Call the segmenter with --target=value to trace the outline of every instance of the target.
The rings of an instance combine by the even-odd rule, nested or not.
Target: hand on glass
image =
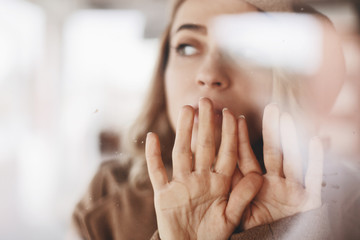
[[[309,144],[309,156],[306,175],[303,180],[303,173],[302,158],[298,144],[295,126],[291,116],[286,113],[280,115],[278,107],[274,104],[270,104],[264,109],[263,126],[264,156],[264,161],[267,173],[264,176],[263,184],[259,192],[243,214],[241,224],[241,228],[245,230],[256,226],[272,222],[291,215],[320,207],[321,203],[321,192],[322,174],[323,156],[321,141],[316,137],[312,138]],[[246,128],[245,131],[239,133],[240,172],[247,168],[244,164],[252,161],[255,157],[250,145]],[[260,167],[256,168],[255,172],[261,172]],[[243,174],[238,172],[237,177]]]
[[[199,117],[198,134],[194,159],[191,150],[191,140],[194,117],[194,111],[192,107],[188,106],[183,107],[179,116],[176,132],[176,137],[173,152],[173,179],[169,181],[162,161],[158,137],[153,133],[148,134],[146,144],[146,157],[150,179],[154,188],[155,206],[159,232],[161,239],[227,239],[239,224],[244,211],[259,190],[262,184],[261,174],[251,171],[258,166],[255,158],[244,159],[247,163],[244,169],[240,168],[242,174],[231,190],[232,180],[238,157],[238,127],[245,126],[243,118],[236,119],[227,109],[223,109],[223,116],[221,145],[215,163],[214,116],[212,102],[207,99],[201,99],[199,103]]]

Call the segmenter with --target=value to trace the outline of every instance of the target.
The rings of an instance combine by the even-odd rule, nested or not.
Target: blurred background
[[[109,155],[116,154],[122,130],[132,121],[140,106],[151,75],[156,56],[159,35],[165,24],[165,0],[110,1],[100,0],[0,0],[0,193],[0,239],[65,239],[69,227],[72,211],[76,203],[84,192],[99,163]]]
[[[69,232],[73,208],[85,190],[98,165],[111,156],[123,154],[118,149],[121,134],[136,116],[150,80],[157,53],[158,38],[165,26],[167,0],[0,0],[0,212],[0,239],[73,239]],[[322,126],[321,133],[328,150],[340,156],[342,161],[346,161],[351,169],[360,170],[359,154],[360,150],[359,132],[360,114],[360,47],[358,9],[353,1],[320,1],[314,5],[331,18],[341,37],[347,68],[346,80],[330,116]]]

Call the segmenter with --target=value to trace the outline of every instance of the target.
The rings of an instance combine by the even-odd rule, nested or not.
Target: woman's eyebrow
[[[183,24],[176,30],[174,34],[182,30],[189,30],[201,33],[201,34],[206,35],[207,33],[207,28],[205,26],[196,24],[192,24],[188,23],[189,24]]]

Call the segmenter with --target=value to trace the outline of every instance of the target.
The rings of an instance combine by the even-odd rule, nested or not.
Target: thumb
[[[230,194],[229,200],[225,211],[225,215],[229,222],[235,227],[239,225],[242,216],[245,209],[250,203],[259,191],[261,187],[263,182],[263,178],[259,173],[251,172],[241,179]]]
[[[236,186],[243,177],[243,175],[238,168],[235,168],[235,169],[234,173],[232,177],[231,188],[231,192],[234,188],[235,189]]]

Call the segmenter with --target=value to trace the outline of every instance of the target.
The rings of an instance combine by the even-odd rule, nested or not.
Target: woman
[[[322,154],[320,141],[316,138],[312,139],[309,146],[309,166],[303,183],[301,154],[298,148],[295,126],[290,115],[281,113],[277,105],[271,104],[264,107],[276,97],[273,92],[278,92],[272,71],[240,67],[225,59],[213,39],[209,20],[221,14],[234,14],[272,10],[297,10],[288,4],[270,4],[254,0],[254,5],[244,1],[234,0],[188,1],[175,1],[170,22],[161,44],[160,55],[153,82],[145,107],[131,131],[132,146],[123,147],[128,155],[127,160],[113,161],[103,164],[91,184],[89,192],[78,205],[74,213],[74,219],[82,237],[89,239],[148,239],[159,229],[160,238],[191,239],[226,239],[235,232],[232,239],[246,239],[258,236],[273,238],[287,224],[280,219],[321,206],[321,184]],[[149,175],[146,166],[144,144],[145,140]],[[279,105],[283,106],[288,99],[282,99]],[[264,108],[263,128],[261,122],[261,116]],[[315,237],[323,236],[321,230]]]

